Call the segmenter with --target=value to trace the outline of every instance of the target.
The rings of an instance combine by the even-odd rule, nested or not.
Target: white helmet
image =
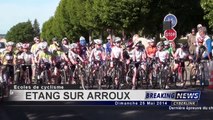
[[[72,49],[77,48],[79,46],[75,43],[73,43],[69,45],[69,48]]]
[[[121,38],[119,37],[115,37],[114,41],[116,42],[120,42],[121,40]]]
[[[6,43],[6,46],[13,46],[14,44],[14,42],[10,41]]]
[[[153,39],[149,39],[148,41],[149,43],[153,43],[155,40]]]
[[[96,44],[102,44],[102,40],[100,39],[95,39],[94,42]]]
[[[23,44],[20,42],[16,44],[16,48],[18,48],[22,47]]]
[[[170,41],[166,40],[165,42],[164,40],[164,44],[165,46],[169,45]]]
[[[46,49],[48,45],[47,42],[41,42],[43,43],[39,43],[41,44],[39,45],[41,49]]]

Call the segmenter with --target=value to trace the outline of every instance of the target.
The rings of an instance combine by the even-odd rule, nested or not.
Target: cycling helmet
[[[95,39],[94,42],[96,44],[102,44],[102,40],[98,39]]]
[[[46,49],[48,45],[47,42],[42,42],[40,48],[42,49]]]
[[[79,40],[80,44],[80,45],[85,46],[86,46],[86,40],[82,35]]]
[[[51,39],[53,40],[51,41],[57,41],[57,38],[55,37]]]
[[[136,46],[141,47],[143,46],[142,42],[140,41],[139,40],[136,44]]]
[[[14,42],[10,41],[6,43],[6,46],[13,46],[14,44]]]
[[[127,42],[126,46],[128,47],[132,47],[134,43],[133,42],[132,40],[131,40]]]
[[[162,42],[158,42],[157,45],[157,47],[163,46],[163,43]]]
[[[38,41],[40,39],[38,37],[34,37],[34,41]]]
[[[24,43],[23,45],[22,43],[22,47],[25,49],[29,48],[30,45],[28,43]]]
[[[16,44],[16,48],[18,48],[22,47],[23,44],[20,42]]]
[[[170,41],[166,40],[165,42],[164,40],[164,45],[167,46],[169,45]]]
[[[148,41],[149,43],[153,43],[154,41],[154,39],[149,39]]]
[[[114,40],[114,42],[121,42],[121,38],[119,37],[115,37]]]

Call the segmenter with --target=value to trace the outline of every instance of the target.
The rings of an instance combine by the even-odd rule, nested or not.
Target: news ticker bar
[[[83,101],[65,102],[47,102],[37,101],[39,102],[33,101],[20,101],[16,102],[12,101],[8,101],[10,102],[5,102],[5,104],[10,105],[63,105],[68,106],[66,105],[77,106],[154,106],[152,107],[161,106],[198,106],[198,102],[196,101]]]
[[[15,89],[10,91],[11,94],[9,98],[10,98],[9,101],[198,101],[200,98],[201,91],[181,90],[45,90],[47,89],[39,90],[17,90]]]

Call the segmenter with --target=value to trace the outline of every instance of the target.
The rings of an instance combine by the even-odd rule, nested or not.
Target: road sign
[[[177,19],[175,15],[168,13],[170,14],[168,14],[164,17],[164,21],[171,21],[172,28],[176,26],[177,24]]]
[[[166,39],[172,41],[177,37],[177,33],[175,29],[169,29],[164,31],[164,35]]]

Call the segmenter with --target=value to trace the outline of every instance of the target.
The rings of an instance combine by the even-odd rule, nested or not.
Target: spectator
[[[191,55],[192,53],[192,56],[195,52],[195,47],[196,49],[195,45],[196,41],[195,42],[196,36],[195,32],[196,34],[196,30],[197,29],[193,28],[188,38],[189,51]]]

